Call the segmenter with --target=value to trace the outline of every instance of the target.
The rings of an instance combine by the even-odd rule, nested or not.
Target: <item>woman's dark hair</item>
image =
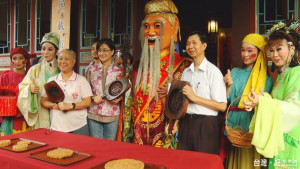
[[[97,52],[102,44],[106,44],[110,49],[110,50],[114,50],[115,53],[115,48],[116,50],[114,42],[110,39],[108,38],[103,38],[103,40],[102,38],[98,44],[97,42],[97,47],[96,45]]]
[[[53,45],[55,44],[49,41],[45,41],[48,43],[49,43],[54,46],[54,47],[56,51],[54,52],[57,52],[59,50],[57,46],[55,45]],[[41,47],[42,49],[42,45],[45,43],[44,41],[41,45]]]
[[[96,44],[96,48],[97,50],[97,46],[100,42],[100,40],[96,39],[94,39],[92,43],[92,45],[96,43],[97,45]],[[99,45],[99,47],[100,47],[100,46]]]
[[[284,20],[286,21],[282,21],[286,24],[286,26],[275,31],[270,34],[268,39],[267,44],[269,47],[280,42],[285,39],[288,42],[292,42],[293,46],[295,46],[295,53],[292,57],[292,59],[289,66],[292,67],[298,66],[299,64],[296,52],[297,53],[300,47],[299,40],[300,42],[300,37],[298,33],[294,30],[292,29],[286,30],[283,28],[289,27],[294,21],[288,20]]]
[[[188,39],[188,37],[195,35],[198,35],[200,39],[201,42],[203,43],[207,43],[207,39],[206,34],[202,33],[198,31],[193,31],[187,34],[187,38],[186,39]]]
[[[56,45],[55,46],[52,42],[48,42],[51,43],[53,45],[56,50],[56,52],[59,50]]]

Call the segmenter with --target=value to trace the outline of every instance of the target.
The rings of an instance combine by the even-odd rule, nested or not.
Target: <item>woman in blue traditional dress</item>
[[[264,37],[258,34],[249,34],[243,39],[242,43],[241,52],[241,56],[244,64],[242,67],[238,67],[234,68],[225,75],[224,80],[226,83],[227,87],[228,103],[232,102],[236,98],[242,95],[246,95],[240,99],[239,99],[232,103],[229,113],[227,117],[227,124],[233,128],[237,126],[241,126],[244,130],[248,130],[250,122],[253,116],[253,112],[247,112],[244,108],[241,102],[246,96],[250,91],[251,87],[256,91],[263,90],[267,92],[270,92],[272,84],[272,78],[268,75],[267,70],[267,59],[265,51],[265,47],[266,43]],[[260,154],[256,152],[254,148],[244,148],[236,147],[230,144],[227,154],[226,165],[228,169],[249,169],[254,168],[253,162],[256,160],[260,160]],[[227,135],[226,131],[224,135]]]

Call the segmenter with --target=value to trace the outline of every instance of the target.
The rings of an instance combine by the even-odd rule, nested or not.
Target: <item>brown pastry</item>
[[[126,169],[144,169],[144,163],[141,161],[133,159],[120,159],[116,160],[113,160],[106,163],[104,167],[106,169],[121,169],[119,168]]]
[[[24,151],[28,149],[28,145],[26,144],[17,144],[12,147],[13,149],[13,151]]]
[[[11,140],[1,140],[0,143],[0,147],[6,147],[10,145],[11,144]]]
[[[22,141],[18,141],[17,144],[24,144],[28,145],[32,143],[31,142],[30,140],[20,140]]]
[[[71,157],[73,154],[73,150],[62,148],[58,148],[53,150],[52,150],[48,152],[47,151],[47,156],[51,158],[55,158],[60,159],[68,157]]]

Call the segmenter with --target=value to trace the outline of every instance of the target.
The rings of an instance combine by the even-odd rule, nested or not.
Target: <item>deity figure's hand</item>
[[[166,96],[168,91],[168,84],[164,83],[166,84],[161,85],[163,86],[158,87],[157,92],[158,93],[160,98],[162,98]]]

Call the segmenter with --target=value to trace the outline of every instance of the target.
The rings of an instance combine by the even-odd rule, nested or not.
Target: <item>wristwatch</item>
[[[73,107],[74,110],[76,106],[76,103],[72,103]]]

